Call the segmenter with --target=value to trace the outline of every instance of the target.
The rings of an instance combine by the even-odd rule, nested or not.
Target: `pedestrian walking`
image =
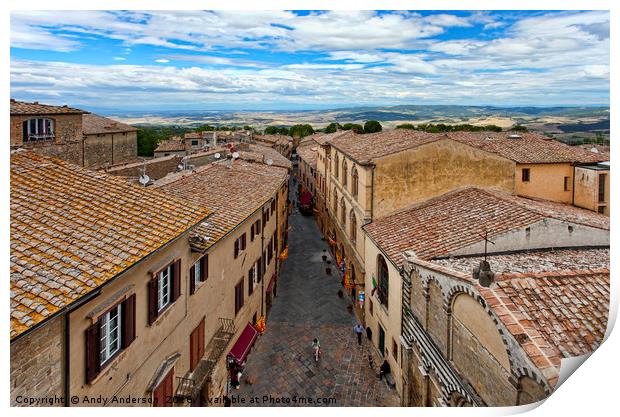
[[[321,353],[320,344],[318,338],[314,338],[312,345],[314,352],[315,361],[318,362]]]
[[[354,328],[354,332],[356,333],[358,341],[358,345],[362,346],[362,335],[364,331],[364,328],[358,322]]]
[[[385,377],[386,375],[391,373],[391,368],[387,360],[384,360],[384,361],[380,367],[379,378],[380,381],[384,375]]]

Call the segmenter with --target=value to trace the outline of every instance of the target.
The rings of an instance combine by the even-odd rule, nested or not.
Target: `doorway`
[[[381,325],[379,325],[379,349],[382,356],[385,356],[385,332]]]

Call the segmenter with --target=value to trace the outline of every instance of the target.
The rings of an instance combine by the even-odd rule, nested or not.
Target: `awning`
[[[276,282],[276,275],[274,274],[271,279],[267,287],[266,292],[267,293],[271,293]]]
[[[258,335],[257,330],[251,325],[253,324],[248,323],[242,332],[229,353],[229,356],[235,359],[235,361],[239,364],[243,363],[245,360]]]
[[[299,203],[303,205],[307,205],[311,203],[313,197],[312,193],[306,191],[302,193],[299,199]]]

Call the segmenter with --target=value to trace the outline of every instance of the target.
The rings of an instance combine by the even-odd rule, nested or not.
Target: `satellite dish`
[[[239,158],[239,153],[237,152],[233,152],[232,157],[236,159],[237,158]]]
[[[215,153],[214,157],[217,159],[219,159],[221,157],[220,153]]]
[[[139,181],[142,185],[146,185],[150,180],[150,177],[148,175],[144,174],[139,177]]]
[[[179,164],[177,167],[179,168],[177,169],[183,170],[184,166],[183,164]]]
[[[271,166],[273,164],[273,160],[271,159],[267,159],[266,161],[267,165]]]

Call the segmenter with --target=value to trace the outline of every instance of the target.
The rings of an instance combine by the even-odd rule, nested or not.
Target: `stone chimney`
[[[212,146],[215,147],[217,146],[217,133],[214,129],[212,137]]]
[[[474,269],[473,274],[473,278],[477,280],[481,286],[485,287],[489,287],[494,281],[494,274],[491,270],[489,262],[485,261],[486,260],[481,260],[479,266]]]

